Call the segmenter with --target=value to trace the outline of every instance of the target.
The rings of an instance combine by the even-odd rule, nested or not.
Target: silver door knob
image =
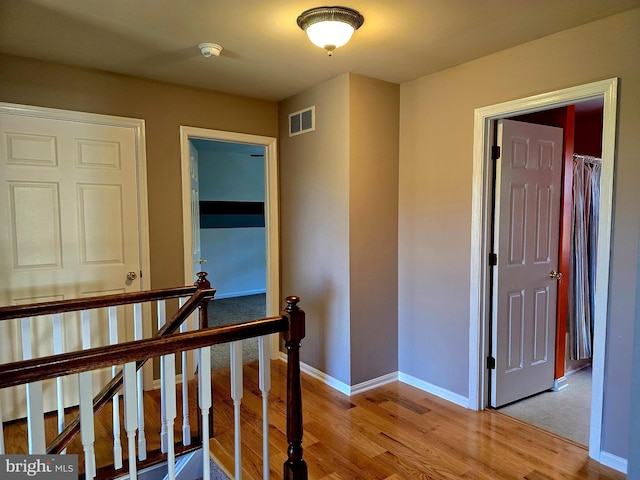
[[[556,272],[553,270],[552,270],[549,275],[549,278],[558,280],[559,281],[562,277],[563,274],[560,272]]]
[[[131,281],[136,280],[138,276],[136,272],[132,271],[127,273],[127,279]]]

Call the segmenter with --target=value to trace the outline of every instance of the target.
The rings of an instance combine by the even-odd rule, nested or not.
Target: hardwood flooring
[[[304,457],[308,465],[310,480],[385,479],[469,479],[488,480],[511,479],[542,480],[594,479],[613,480],[625,479],[625,475],[590,460],[584,447],[494,411],[475,412],[452,404],[398,381],[349,398],[315,379],[303,374]],[[261,402],[257,385],[257,363],[245,365],[244,375],[245,389],[242,411],[242,452],[245,460],[243,479],[261,479]],[[285,363],[274,361],[272,390],[270,396],[270,456],[271,478],[282,478],[282,464],[286,458],[285,417]],[[232,471],[233,438],[228,368],[214,373],[216,416],[216,434],[211,450],[228,471]]]
[[[457,406],[398,381],[349,398],[303,373],[304,457],[308,465],[310,480],[332,480],[470,479],[485,480],[517,479],[536,480],[621,480],[626,476],[590,460],[584,447],[494,411],[474,412]],[[256,361],[244,366],[244,394],[242,406],[242,433],[243,479],[254,480],[262,479],[262,402],[258,386],[258,369]],[[210,451],[227,472],[233,472],[233,408],[229,393],[229,368],[213,371],[215,438],[211,439]],[[271,479],[282,479],[282,465],[286,458],[286,430],[285,363],[274,360],[272,367],[272,388],[269,399],[270,430],[269,434]],[[96,435],[105,445],[95,445],[99,464],[105,463],[104,457],[110,457],[110,410],[109,406],[96,420]],[[25,428],[18,421],[5,425],[5,442],[7,453],[22,453],[26,441]],[[159,407],[157,395],[153,393],[145,397],[146,412],[154,412],[154,418],[147,419],[145,428],[150,444],[159,429],[157,418]],[[176,438],[180,438],[180,421],[176,419]]]

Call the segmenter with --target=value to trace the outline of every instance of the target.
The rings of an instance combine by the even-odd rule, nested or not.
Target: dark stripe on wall
[[[244,202],[222,201],[200,201],[200,228],[230,228],[261,227],[265,227],[264,214],[264,202]]]

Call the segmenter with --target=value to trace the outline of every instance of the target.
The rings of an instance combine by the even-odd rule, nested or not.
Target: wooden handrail
[[[7,320],[11,319],[53,314],[115,306],[152,301],[156,300],[182,297],[194,294],[198,288],[197,286],[189,286],[185,287],[180,287],[137,292],[116,294],[64,300],[58,300],[29,305],[21,305],[0,307],[0,320]]]
[[[153,357],[224,343],[281,332],[287,330],[289,323],[287,318],[278,316],[232,325],[216,327],[190,332],[167,335],[157,338],[152,338],[84,350],[0,365],[0,385],[8,387],[56,378],[60,376],[79,373],[131,362],[140,362]]]

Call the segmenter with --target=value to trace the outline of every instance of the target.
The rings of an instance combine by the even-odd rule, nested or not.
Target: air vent
[[[289,136],[295,136],[315,130],[315,105],[302,110],[289,114]]]

